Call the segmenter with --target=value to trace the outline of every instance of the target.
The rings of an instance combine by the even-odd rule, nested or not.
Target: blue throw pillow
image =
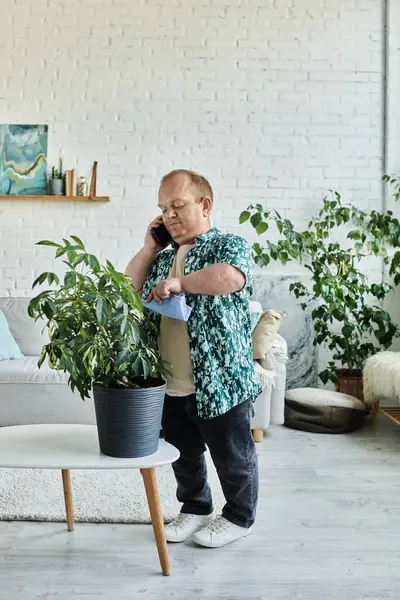
[[[9,329],[8,323],[4,314],[1,310],[0,313],[0,361],[6,360],[19,359],[23,359],[24,357],[20,350]]]

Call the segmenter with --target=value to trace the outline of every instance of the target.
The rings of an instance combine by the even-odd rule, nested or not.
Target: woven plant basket
[[[364,401],[363,392],[363,384],[362,375],[361,371],[351,371],[342,369],[338,371],[338,382],[336,385],[336,391],[350,395]]]

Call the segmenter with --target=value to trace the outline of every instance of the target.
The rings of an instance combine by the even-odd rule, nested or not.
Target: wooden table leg
[[[377,416],[379,409],[379,404],[375,404],[377,405],[374,405],[371,411],[371,425],[375,425],[376,424]]]
[[[62,469],[62,475],[64,494],[68,531],[74,531],[74,522],[73,509],[72,496],[71,479],[69,470]]]
[[[264,437],[264,431],[261,429],[253,429],[252,432],[254,441],[257,442],[262,442]]]
[[[143,477],[146,494],[154,532],[162,571],[163,575],[167,576],[170,575],[170,563],[165,534],[161,505],[157,485],[155,469],[154,468],[140,469]]]

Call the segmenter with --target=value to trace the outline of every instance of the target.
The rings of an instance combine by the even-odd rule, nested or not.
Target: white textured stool
[[[372,423],[375,423],[378,411],[382,413],[396,423],[400,425],[400,408],[380,408],[379,404],[382,399],[395,399],[400,405],[400,352],[383,351],[376,354],[371,357],[366,361],[363,373],[364,403],[370,408],[373,407],[371,419]]]

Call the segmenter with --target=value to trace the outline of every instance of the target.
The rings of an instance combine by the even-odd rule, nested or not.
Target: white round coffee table
[[[96,426],[86,425],[48,424],[46,425],[33,425],[13,426],[0,428],[0,467],[11,468],[61,469],[65,501],[67,525],[69,531],[73,531],[74,525],[70,469],[140,469],[143,479],[160,561],[163,574],[170,575],[170,564],[164,530],[162,511],[158,492],[155,469],[156,467],[172,463],[179,458],[179,452],[175,447],[160,439],[158,451],[152,455],[136,459],[110,457],[100,453]]]

